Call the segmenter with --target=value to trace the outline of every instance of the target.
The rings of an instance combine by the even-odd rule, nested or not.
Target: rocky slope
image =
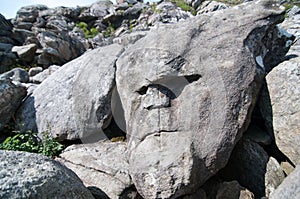
[[[250,198],[280,198],[284,197],[297,198],[299,193],[297,177],[300,150],[299,109],[299,66],[300,9],[296,6],[285,13],[285,8],[276,1],[270,0],[251,1],[235,6],[223,3],[197,0],[199,1],[163,1],[156,4],[146,4],[135,1],[118,2],[115,6],[111,2],[99,1],[88,7],[67,8],[61,7],[51,9],[41,5],[22,7],[14,20],[7,20],[1,15],[0,46],[0,96],[1,106],[0,129],[4,128],[8,122],[21,132],[37,132],[41,139],[46,134],[64,143],[80,143],[68,147],[54,160],[44,159],[40,156],[26,153],[1,151],[4,155],[1,166],[2,175],[19,184],[15,187],[7,182],[0,186],[4,198],[12,198],[18,193],[25,197],[29,197],[104,198]],[[50,184],[58,180],[60,184],[47,194],[44,190],[45,177]],[[22,168],[25,172],[12,172],[9,167]],[[9,69],[16,66],[30,67],[29,72],[21,68]],[[26,187],[33,184],[36,189],[30,191]],[[34,165],[44,165],[41,170]],[[66,170],[67,176],[59,175]],[[27,163],[30,158],[36,159]]]

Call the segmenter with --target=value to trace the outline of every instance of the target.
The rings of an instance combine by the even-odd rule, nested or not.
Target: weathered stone
[[[197,11],[197,15],[203,14],[206,13],[213,12],[218,10],[222,10],[227,8],[229,7],[225,4],[220,2],[212,1],[205,1],[201,4],[202,5],[198,7]]]
[[[94,20],[97,18],[102,18],[108,14],[112,11],[113,6],[112,2],[106,0],[104,1],[98,1],[94,3],[89,7],[84,9],[79,16],[79,18],[82,22],[83,21],[89,22],[90,20]]]
[[[50,66],[46,69],[34,76],[30,78],[30,82],[39,84],[40,83],[41,83],[52,74],[60,68],[60,66],[55,65],[51,65],[53,66]]]
[[[29,81],[29,77],[28,73],[25,69],[19,68],[15,68],[7,72],[0,75],[0,79],[12,79],[10,80],[23,83],[27,83]]]
[[[295,169],[294,166],[289,163],[290,162],[285,161],[283,163],[282,161],[280,165],[285,174],[288,175]]]
[[[230,182],[223,182],[220,186],[217,192],[216,199],[254,199],[254,194],[250,192],[250,191],[243,187],[236,181],[232,181]]]
[[[266,77],[267,87],[264,91],[265,92],[262,107],[262,112],[268,127],[274,129],[275,140],[278,147],[295,165],[300,164],[300,149],[299,145],[300,139],[300,83],[299,85],[300,77],[300,45],[299,41],[300,35],[299,26],[300,28],[299,18],[300,20],[300,14],[299,14],[291,18],[287,18],[280,26],[286,28],[289,32],[295,34],[297,41],[293,45],[287,56],[287,60],[281,63],[270,72]],[[289,35],[288,32],[282,32],[281,35]]]
[[[298,164],[297,166],[293,172],[285,178],[285,179],[278,187],[270,196],[269,198],[272,199],[284,199],[282,198],[296,199],[300,198],[300,177],[299,179],[300,171],[300,167]]]
[[[138,40],[142,38],[146,35],[146,32],[141,31],[139,32],[134,32],[130,34],[126,34],[121,36],[122,37],[118,37],[114,39],[113,38],[113,43],[115,43],[119,44],[123,46],[129,46],[127,45],[135,43]]]
[[[9,53],[10,51],[11,53],[11,49],[13,48],[13,45],[5,43],[0,43],[0,51]]]
[[[156,9],[158,12],[154,14],[150,17],[149,18],[147,22],[149,25],[153,25],[159,23],[157,22],[168,23],[175,23],[189,18],[193,16],[191,13],[184,11],[180,9],[172,3],[170,2],[165,2],[165,1],[157,5]]]
[[[10,70],[13,65],[17,63],[16,62],[17,58],[15,54],[11,52],[5,53],[7,52],[0,52],[0,73],[6,72],[6,71]]]
[[[264,150],[260,145],[247,139],[242,139],[237,145],[233,151],[231,156],[226,167],[222,171],[222,175],[228,180],[237,180],[240,184],[248,189],[255,194],[256,197],[261,197],[265,196],[265,184],[267,184],[265,181],[265,175],[267,171],[267,165],[269,158],[268,154]]]
[[[84,46],[78,39],[72,38],[65,32],[62,32],[59,36],[54,33],[55,32],[45,31],[47,32],[42,32],[37,36],[43,48],[43,53],[39,56],[38,63],[47,66],[51,66],[49,65],[56,64],[61,65],[81,55],[85,50]]]
[[[22,60],[26,61],[27,62],[31,62],[34,58],[35,53],[37,49],[37,45],[35,44],[28,44],[30,45],[20,46],[15,46],[12,48],[12,52],[13,52],[17,53],[18,57]]]
[[[275,159],[271,157],[270,158],[267,164],[265,178],[266,197],[269,197],[272,193],[281,183],[284,180],[285,176],[285,175],[279,164],[276,159]]]
[[[15,26],[18,30],[19,29],[31,30],[31,29],[33,25],[33,23],[29,22],[20,22]]]
[[[102,136],[101,129],[108,125],[111,116],[110,99],[110,95],[114,85],[115,68],[114,67],[116,59],[122,51],[122,47],[116,44],[96,49],[88,52],[82,56],[70,62],[63,66],[39,85],[34,91],[32,95],[28,97],[21,107],[17,115],[18,123],[24,125],[21,129],[26,130],[32,129],[37,130],[40,134],[48,130],[52,135],[60,140],[66,140],[84,139],[90,136],[93,139],[97,139],[97,135]]]
[[[81,180],[73,172],[62,165],[58,162],[41,155],[32,153],[13,151],[0,151],[0,198],[30,198],[34,199],[43,198],[55,198],[78,199],[92,199],[93,197],[89,190],[85,188]]]
[[[0,25],[1,29],[0,32],[0,36],[9,36],[11,34],[13,27],[12,23],[10,21],[6,20],[6,19],[0,12]]]
[[[117,86],[125,112],[126,125],[129,153],[130,174],[139,193],[145,198],[163,198],[176,197],[192,193],[210,177],[226,164],[233,148],[249,124],[249,117],[258,92],[262,82],[264,67],[270,67],[269,62],[265,62],[264,49],[269,49],[268,56],[282,58],[289,48],[281,45],[289,38],[278,38],[276,34],[271,34],[275,29],[275,24],[283,21],[283,10],[266,1],[259,1],[255,3],[244,4],[238,7],[197,17],[172,25],[161,26],[157,29],[150,32],[144,37],[128,48],[117,61],[117,74],[116,78]],[[148,103],[148,98],[152,98],[152,104]],[[274,51],[276,45],[281,51]]]
[[[0,77],[0,129],[2,129],[5,124],[9,121],[21,103],[23,98],[26,96],[26,90],[23,86],[13,84],[10,79],[1,79]]]
[[[30,68],[28,73],[29,77],[32,77],[42,72],[43,70],[43,68],[41,67],[32,67],[34,68]]]
[[[73,145],[69,147],[61,154],[58,160],[62,162],[69,168],[75,172],[87,187],[94,187],[98,188],[104,192],[112,199],[118,199],[125,189],[130,187],[132,184],[129,174],[128,169],[128,163],[126,153],[126,143],[122,142],[101,141],[93,144]]]
[[[19,22],[31,22],[31,23],[35,22],[37,17],[38,17],[39,11],[46,10],[48,9],[48,7],[43,5],[33,5],[29,6],[25,6],[20,8],[17,12],[16,21]]]

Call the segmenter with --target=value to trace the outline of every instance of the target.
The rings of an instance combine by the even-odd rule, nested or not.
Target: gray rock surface
[[[10,79],[1,79],[0,77],[0,128],[1,130],[8,121],[9,123],[9,121],[14,114],[18,107],[26,96],[26,88],[22,86],[13,84]]]
[[[222,172],[222,174],[226,180],[237,180],[240,184],[248,189],[256,195],[254,196],[259,198],[265,196],[266,187],[264,186],[270,182],[265,182],[265,175],[267,171],[267,166],[269,159],[268,155],[260,145],[250,140],[246,139],[242,139],[237,145],[233,151],[228,163]]]
[[[94,198],[88,189],[83,184],[81,180],[73,172],[62,165],[58,162],[41,155],[32,153],[12,151],[4,151],[0,150],[0,185],[0,198],[30,198],[34,199],[43,198],[52,198],[57,199],[61,198],[72,199],[92,199]]]
[[[203,14],[206,13],[213,12],[219,10],[225,9],[229,7],[225,4],[221,2],[211,1],[205,1],[198,7],[197,11],[197,15]]]
[[[32,77],[42,72],[43,70],[43,68],[41,67],[32,67],[34,68],[30,68],[28,72],[29,77]]]
[[[60,140],[69,140],[84,139],[90,136],[93,142],[97,141],[97,135],[100,135],[99,139],[103,139],[100,128],[104,128],[110,120],[111,115],[110,100],[111,92],[114,86],[115,67],[114,67],[116,59],[122,51],[122,47],[116,44],[96,49],[88,52],[63,66],[39,85],[22,105],[16,117],[22,131],[31,129],[36,130],[40,133],[47,131]]]
[[[61,67],[56,65],[52,65],[48,67],[48,68],[37,74],[32,77],[30,77],[30,82],[37,83],[41,83],[52,74],[60,68]]]
[[[220,186],[217,192],[216,199],[253,199],[255,198],[253,193],[252,193],[248,190],[240,185],[237,181],[233,181],[229,182],[223,182]]]
[[[12,79],[10,80],[22,83],[27,83],[29,81],[29,77],[28,73],[25,69],[19,68],[13,68],[13,69],[0,75],[0,79]]]
[[[271,157],[270,158],[267,164],[265,178],[266,197],[269,197],[276,188],[281,184],[285,177],[285,174],[277,160]]]
[[[120,142],[102,141],[95,143],[91,144],[73,145],[65,149],[58,159],[61,163],[62,162],[69,168],[75,172],[87,187],[95,187],[102,190],[104,192],[112,199],[118,199],[125,189],[133,185],[128,171],[129,167],[127,159],[126,152],[127,147],[125,142]]]
[[[18,57],[22,60],[29,62],[31,62],[34,58],[35,53],[37,49],[37,45],[35,44],[28,44],[30,45],[20,46],[15,46],[12,48],[12,52],[13,52],[17,53]]]
[[[285,179],[271,195],[269,198],[272,199],[284,199],[282,198],[296,199],[300,198],[300,177],[299,179],[300,171],[300,166],[298,165],[297,165],[294,171],[289,175],[285,178]]]
[[[276,143],[279,149],[296,165],[300,163],[300,146],[299,148],[300,136],[300,85],[299,83],[300,79],[300,30],[299,32],[300,24],[300,14],[299,14],[285,20],[281,27],[286,28],[289,33],[285,32],[282,34],[295,34],[297,40],[293,45],[287,56],[286,61],[282,62],[269,73],[266,78],[267,83],[268,93],[264,96],[269,97],[269,103],[271,106],[271,110],[262,110],[268,124],[273,127]]]
[[[270,34],[275,30],[275,24],[283,20],[283,10],[270,4],[266,0],[242,5],[238,7],[200,16],[174,25],[160,26],[157,30],[153,30],[126,50],[117,62],[117,74],[116,79],[118,91],[125,111],[129,156],[130,174],[137,189],[144,198],[162,198],[177,197],[193,192],[209,178],[226,164],[234,146],[248,126],[250,114],[262,81],[264,69],[272,67],[273,63],[266,61],[266,55],[282,59],[289,47],[281,46],[293,38],[285,37],[278,38],[277,34]],[[263,35],[269,35],[268,39]]]

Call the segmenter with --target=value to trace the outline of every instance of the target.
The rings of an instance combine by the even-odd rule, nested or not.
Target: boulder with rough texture
[[[30,82],[37,83],[41,83],[52,74],[60,68],[61,67],[56,65],[52,65],[50,66],[46,69],[37,74],[32,77],[30,77]]]
[[[269,197],[272,192],[281,184],[285,177],[285,174],[277,160],[271,157],[270,158],[267,164],[265,178],[265,184],[266,192],[265,190],[266,197]]]
[[[281,32],[289,36],[289,32],[295,34],[297,40],[293,45],[287,56],[287,60],[281,63],[270,72],[266,77],[267,87],[265,91],[263,109],[262,111],[268,126],[274,129],[275,140],[278,147],[295,165],[300,163],[300,121],[300,56],[300,30],[299,32],[300,24],[300,14],[299,14],[285,20],[281,26],[287,29],[288,32]]]
[[[118,199],[124,190],[132,186],[132,182],[129,175],[128,168],[128,163],[126,153],[127,148],[126,143],[122,142],[101,141],[93,144],[73,145],[64,150],[58,159],[61,163],[62,162],[69,168],[75,172],[87,187],[95,187],[101,190],[106,193],[109,198],[114,199]]]
[[[13,115],[22,101],[26,96],[26,88],[22,86],[12,83],[11,80],[7,79],[1,79],[0,77],[0,129],[2,129],[6,123],[10,120]]]
[[[76,174],[69,169],[65,167],[58,162],[48,158],[42,155],[24,152],[10,151],[1,151],[0,152],[0,198],[30,198],[34,199],[43,198],[52,198],[59,199],[57,198],[74,199],[92,199],[94,198],[90,191],[85,187],[80,179],[76,175]]]
[[[80,57],[64,65],[40,84],[26,100],[22,105],[16,116],[18,123],[22,125],[20,130],[32,130],[41,133],[47,131],[59,140],[71,140],[88,138],[97,139],[91,135],[101,135],[101,128],[106,126],[110,120],[111,114],[110,98],[113,87],[114,89],[115,63],[117,58],[122,51],[122,47],[116,44],[93,50],[86,53]]]
[[[268,154],[264,150],[260,145],[250,140],[246,139],[242,139],[237,145],[233,151],[231,156],[226,167],[222,171],[222,176],[227,180],[237,180],[240,184],[248,189],[255,194],[256,197],[261,197],[265,196],[266,187],[264,186],[270,182],[265,182],[265,175],[267,171],[267,166],[269,158]]]
[[[20,46],[15,46],[12,48],[12,52],[13,52],[17,53],[18,57],[22,60],[29,62],[31,62],[34,58],[35,53],[37,49],[37,45],[35,44],[28,44],[30,45]]]
[[[225,4],[221,2],[211,1],[205,1],[201,4],[202,5],[198,7],[197,11],[197,15],[204,14],[204,13],[213,12],[219,10],[225,9],[229,7]]]
[[[0,25],[1,29],[0,32],[0,36],[9,36],[12,32],[13,26],[11,22],[7,20],[6,19],[0,12]]]
[[[23,83],[27,83],[29,81],[29,77],[28,73],[25,69],[19,68],[13,68],[13,69],[0,75],[0,79],[12,79],[10,80]]]
[[[300,177],[299,179],[300,173],[300,165],[297,165],[294,171],[285,178],[285,179],[278,187],[270,196],[269,198],[272,199],[281,199],[285,198],[292,199],[296,199],[300,198]]]
[[[290,47],[285,45],[287,40],[293,40],[288,37],[278,37],[275,25],[283,20],[283,9],[276,6],[268,1],[258,1],[200,16],[172,25],[161,26],[157,29],[150,32],[144,37],[128,48],[117,61],[117,69],[116,82],[125,113],[129,155],[130,174],[137,189],[144,198],[162,198],[177,197],[194,192],[210,177],[226,165],[233,148],[249,124],[250,115],[260,87],[265,69],[272,67],[274,63],[270,63],[267,57],[275,57],[280,61]]]
[[[59,36],[54,32],[48,31],[43,32],[39,33],[37,37],[43,48],[42,54],[38,56],[38,63],[43,65],[48,66],[52,64],[63,64],[81,55],[85,50],[84,46],[81,41],[75,38],[70,37],[66,32],[62,32]]]

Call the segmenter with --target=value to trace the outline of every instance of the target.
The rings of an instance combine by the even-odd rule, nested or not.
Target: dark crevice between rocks
[[[104,130],[103,130],[108,139],[112,141],[125,141],[126,139],[126,121],[125,121],[123,105],[122,105],[120,97],[116,85],[115,88],[112,90],[110,103],[110,107],[112,114],[110,122]]]
[[[108,127],[104,129],[104,134],[106,135],[109,140],[116,141],[125,141],[126,137],[126,132],[125,132],[119,127],[114,118],[113,117]]]
[[[194,75],[190,75],[184,76],[189,83],[191,83],[199,80],[202,76],[198,74],[192,74]]]
[[[279,164],[283,162],[287,162],[294,167],[296,166],[291,161],[278,147],[276,143],[273,127],[273,116],[271,102],[266,82],[264,82],[258,99],[251,116],[251,121],[247,130],[241,139],[234,148],[226,166],[218,172],[216,176],[220,177],[221,180],[226,181],[238,180],[239,184],[251,191],[255,196],[257,198],[265,197],[265,177],[267,170],[267,164],[270,157],[275,158]]]
[[[126,188],[126,190],[125,188],[121,194],[120,193],[119,199],[130,199],[134,198],[135,199],[143,199],[143,198],[138,192],[135,186],[134,185],[130,185],[132,186]]]
[[[110,199],[106,194],[106,193],[99,188],[94,186],[89,186],[87,187],[94,197],[96,199]]]

